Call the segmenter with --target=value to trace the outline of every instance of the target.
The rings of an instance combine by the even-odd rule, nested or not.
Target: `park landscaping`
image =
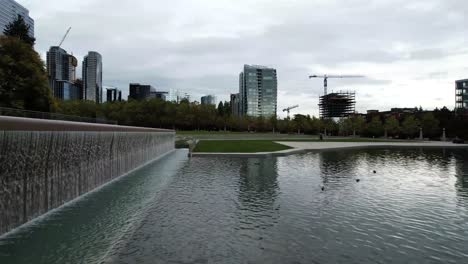
[[[369,138],[336,138],[326,139],[322,141],[313,138],[309,139],[286,139],[278,140],[270,139],[266,140],[248,139],[230,139],[226,138],[221,140],[215,139],[205,139],[199,140],[196,146],[193,150],[193,152],[201,152],[224,153],[244,153],[267,152],[281,151],[282,150],[290,149],[290,147],[280,144],[274,141],[295,142],[408,142],[410,141],[398,140],[373,139]]]
[[[279,144],[271,140],[200,140],[193,151],[196,152],[202,152],[223,153],[221,152],[230,153],[246,153],[265,152],[269,152],[285,150],[290,149],[290,147]]]

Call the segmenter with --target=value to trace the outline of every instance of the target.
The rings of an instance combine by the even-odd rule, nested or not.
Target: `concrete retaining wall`
[[[45,120],[34,120],[28,124],[27,118],[17,118],[16,127],[10,116],[5,123],[5,117],[0,117],[0,235],[100,186],[105,183],[134,169],[174,149],[175,131],[168,130],[128,127]]]

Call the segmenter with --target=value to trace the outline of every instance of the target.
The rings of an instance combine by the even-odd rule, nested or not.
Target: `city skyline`
[[[468,58],[467,40],[463,36],[466,32],[463,25],[468,4],[462,1],[349,1],[341,3],[325,1],[298,1],[292,5],[284,1],[277,1],[264,10],[261,3],[228,2],[228,9],[225,2],[202,1],[196,7],[186,1],[176,1],[171,7],[148,1],[137,1],[146,10],[142,13],[133,11],[134,2],[124,1],[118,6],[111,5],[111,1],[72,1],[59,5],[55,1],[39,2],[20,0],[19,3],[28,8],[35,21],[37,42],[36,48],[44,58],[45,52],[50,46],[57,45],[68,26],[72,26],[72,31],[62,46],[80,59],[88,50],[97,50],[107,59],[103,84],[122,88],[126,99],[128,83],[139,81],[156,85],[163,90],[176,89],[190,93],[195,98],[208,94],[215,94],[220,101],[229,101],[229,95],[237,90],[238,78],[235,73],[241,64],[262,64],[278,69],[278,110],[296,104],[301,106],[294,113],[318,115],[318,98],[323,89],[321,80],[308,80],[308,74],[360,74],[368,76],[361,80],[332,80],[329,84],[330,91],[343,90],[356,90],[356,111],[363,112],[368,109],[389,109],[393,107],[408,107],[421,106],[426,109],[445,106],[451,109],[455,106],[455,80],[468,78],[468,68],[465,62]],[[177,7],[182,5],[193,7],[181,12]],[[91,26],[106,21],[105,28]],[[173,68],[185,73],[180,76]],[[112,12],[103,12],[106,8]],[[279,111],[280,116],[286,115]]]

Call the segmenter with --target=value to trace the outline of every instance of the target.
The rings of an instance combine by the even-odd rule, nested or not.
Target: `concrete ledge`
[[[218,156],[235,157],[261,157],[280,156],[284,156],[315,151],[321,151],[343,149],[372,148],[464,148],[468,149],[468,144],[454,144],[450,142],[431,142],[427,141],[415,142],[309,142],[287,141],[289,142],[281,141],[275,141],[276,143],[291,147],[292,149],[274,152],[239,153],[216,153],[196,152],[192,153],[192,157],[214,157]]]
[[[175,132],[174,130],[162,129],[139,127],[124,126],[104,124],[87,123],[79,122],[65,121],[40,119],[5,116],[0,116],[0,131],[100,131],[123,132]]]
[[[260,157],[281,156],[286,156],[294,154],[304,153],[308,151],[304,149],[298,149],[292,148],[294,149],[289,149],[280,151],[272,152],[266,152],[244,153],[224,153],[202,152],[192,152],[191,155],[193,157],[215,157],[219,156],[232,157]]]

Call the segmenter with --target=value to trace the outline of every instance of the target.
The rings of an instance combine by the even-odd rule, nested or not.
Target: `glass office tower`
[[[257,65],[244,65],[244,69],[239,76],[239,101],[240,99],[239,111],[240,115],[245,116],[245,115],[255,117],[268,117],[275,116],[277,111],[277,76],[276,69]]]
[[[102,103],[103,101],[102,95],[103,91],[102,82],[102,56],[98,53],[93,51],[89,51],[87,56],[84,57],[82,71],[84,96],[85,100],[94,101],[97,103]]]
[[[12,22],[17,19],[18,15],[22,16],[25,22],[29,27],[29,32],[28,32],[31,37],[34,37],[34,21],[29,15],[29,10],[24,7],[15,1],[11,0],[0,0],[0,35],[3,35],[3,32],[6,26]]]

